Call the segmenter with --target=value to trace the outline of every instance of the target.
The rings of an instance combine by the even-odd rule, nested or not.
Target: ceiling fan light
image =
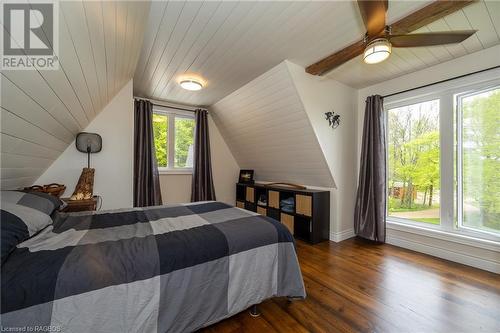
[[[202,89],[203,87],[202,83],[199,82],[194,80],[184,80],[180,82],[181,87],[187,90],[193,91],[197,91]]]
[[[384,38],[379,38],[381,39],[376,39],[371,42],[367,45],[365,49],[363,58],[365,63],[370,64],[374,64],[379,63],[387,59],[390,55],[392,51],[392,45],[388,40]]]

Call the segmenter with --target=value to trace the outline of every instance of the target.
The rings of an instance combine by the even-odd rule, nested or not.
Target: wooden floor
[[[444,332],[500,332],[500,275],[476,269],[389,245],[375,245],[359,239],[350,239],[340,243],[326,242],[313,246],[297,242],[298,255],[307,292],[307,300],[290,302],[280,297],[260,304],[261,316],[255,319],[246,311],[207,328],[203,332],[399,332]]]

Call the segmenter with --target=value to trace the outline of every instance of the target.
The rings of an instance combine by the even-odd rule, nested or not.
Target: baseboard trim
[[[440,258],[481,269],[495,273],[500,274],[500,263],[480,258],[476,256],[469,255],[466,253],[453,251],[443,248],[434,246],[423,242],[419,242],[395,235],[387,235],[386,242],[392,245],[423,253]]]
[[[334,242],[340,242],[347,239],[354,237],[355,237],[354,229],[350,229],[346,230],[338,232],[331,232],[330,235],[330,240]]]

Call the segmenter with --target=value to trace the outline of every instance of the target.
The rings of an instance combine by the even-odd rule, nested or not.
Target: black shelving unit
[[[296,239],[300,239],[313,244],[329,239],[330,211],[330,192],[321,190],[298,190],[287,187],[275,186],[267,186],[264,184],[252,184],[236,183],[236,206],[245,209],[276,219],[288,227]],[[283,209],[283,205],[280,205],[281,201],[289,198],[293,198],[293,206],[291,210]],[[259,198],[266,198],[265,202],[259,202]]]

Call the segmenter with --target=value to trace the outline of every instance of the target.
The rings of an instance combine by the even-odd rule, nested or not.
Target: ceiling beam
[[[390,25],[392,34],[400,34],[409,33],[446,16],[467,6],[479,0],[464,0],[458,1],[438,0],[412,13]],[[337,67],[363,53],[365,45],[364,38],[346,47],[307,67],[306,72],[313,75],[323,75]]]
[[[313,75],[318,75],[320,76],[325,74],[331,70],[352,59],[363,53],[365,46],[364,40],[361,40],[348,46],[337,52],[332,54],[325,58],[311,65],[306,68],[306,72]]]

